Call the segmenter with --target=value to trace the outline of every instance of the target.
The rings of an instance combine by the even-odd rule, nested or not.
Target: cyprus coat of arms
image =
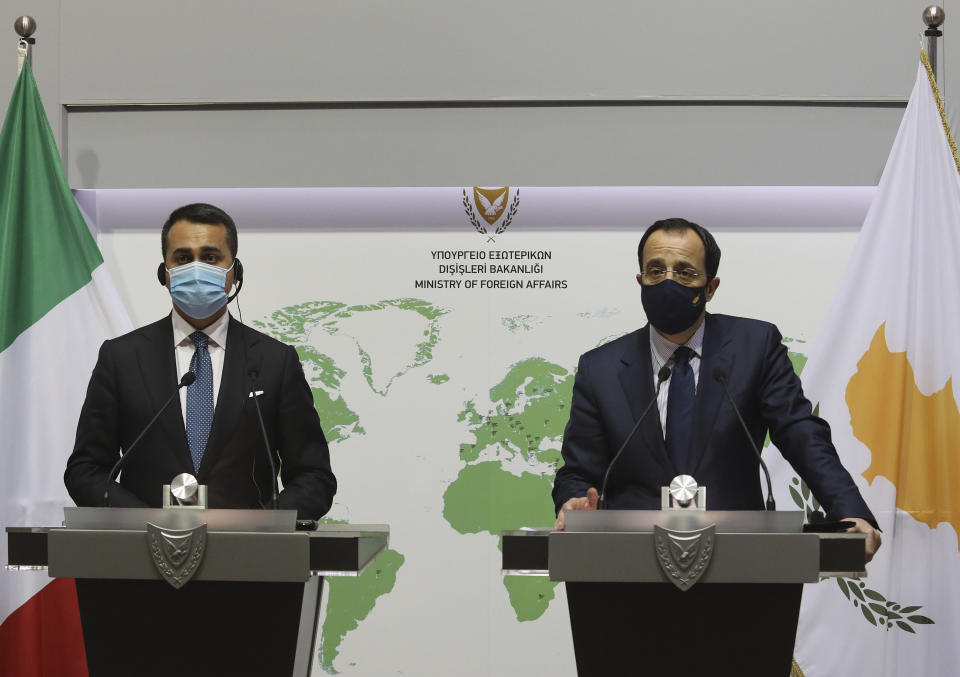
[[[710,563],[714,550],[716,525],[711,525],[698,531],[672,531],[655,524],[654,532],[655,550],[659,565],[669,580],[681,590],[685,591],[692,587],[703,575]]]
[[[148,523],[147,528],[148,545],[153,562],[161,576],[173,587],[179,589],[189,581],[196,571],[205,553],[207,532],[205,523],[190,530],[170,530]]]
[[[513,200],[510,201],[510,187],[490,188],[484,188],[473,186],[473,202],[469,199],[466,188],[462,192],[462,203],[466,214],[474,228],[480,233],[487,236],[489,242],[494,241],[495,236],[503,233],[510,225],[517,212],[519,204],[519,189],[515,190]],[[499,222],[492,235],[488,232],[487,225],[493,227]],[[481,223],[481,218],[485,223]]]

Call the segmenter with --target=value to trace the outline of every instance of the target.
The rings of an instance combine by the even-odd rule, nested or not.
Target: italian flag
[[[0,435],[0,526],[56,526],[62,523],[64,506],[72,505],[63,483],[63,470],[73,445],[77,419],[101,342],[129,330],[130,323],[96,243],[70,191],[29,63],[23,64],[0,135]],[[73,579],[50,580],[46,571],[0,571],[0,675],[7,677],[54,675],[69,677],[88,674]],[[4,532],[0,546],[1,565],[7,564],[7,540]]]

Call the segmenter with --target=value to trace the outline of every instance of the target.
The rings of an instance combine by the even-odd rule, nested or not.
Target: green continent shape
[[[480,462],[463,468],[444,494],[444,519],[461,534],[487,532],[499,536],[500,531],[535,525],[549,526],[554,522],[553,508],[549,498],[552,487],[552,477],[529,473],[516,476],[504,470],[498,462]],[[535,620],[543,614],[554,597],[554,589],[557,583],[545,578],[506,576],[504,582],[510,601],[519,621]]]
[[[475,439],[474,443],[461,445],[461,457],[467,464],[444,493],[444,517],[459,533],[478,533],[484,531],[498,535],[501,531],[527,526],[550,526],[554,520],[553,507],[549,498],[556,468],[561,465],[560,440],[568,418],[574,375],[565,368],[540,358],[529,358],[512,365],[503,379],[489,390],[490,400],[494,407],[486,416],[478,412],[475,401],[467,401],[457,420],[467,424]],[[530,621],[541,617],[555,595],[556,583],[543,578],[507,576],[503,580],[518,621]],[[480,454],[491,447],[500,458],[512,459],[519,455],[530,464],[551,464],[554,472],[522,472],[519,476],[506,471],[499,461],[478,461]]]
[[[299,347],[310,347],[308,341],[311,331],[318,327],[330,335],[340,333],[339,320],[349,318],[358,313],[376,311],[391,307],[400,310],[413,312],[421,316],[428,322],[423,332],[424,338],[416,344],[413,358],[387,381],[386,387],[378,391],[373,384],[373,360],[359,338],[351,336],[356,344],[361,364],[361,371],[366,382],[373,392],[385,397],[394,380],[413,368],[427,364],[433,357],[433,350],[440,340],[439,319],[449,311],[421,299],[411,298],[382,300],[376,303],[350,306],[340,302],[330,301],[316,301],[287,307],[274,312],[266,320],[253,322],[261,329],[284,342]]]
[[[467,462],[476,461],[484,448],[499,445],[508,458],[520,453],[526,460],[553,463],[560,463],[559,442],[568,418],[574,378],[573,374],[563,367],[540,358],[530,358],[512,365],[504,379],[490,389],[490,399],[495,409],[485,416],[479,413],[473,401],[468,402],[458,416],[458,421],[467,422],[475,439],[474,443],[461,445],[461,458]],[[546,449],[540,449],[545,438],[550,443]]]
[[[555,598],[555,589],[558,583],[545,577],[535,576],[504,576],[503,581],[508,593],[511,605],[515,611],[518,622],[537,620],[547,610],[549,603]]]
[[[526,314],[504,317],[501,319],[501,323],[506,329],[512,333],[516,333],[522,331],[531,331],[535,325],[539,323],[535,316]]]
[[[324,322],[346,306],[342,303],[331,301],[316,301],[288,307],[275,311],[264,321],[253,322],[264,331],[281,341],[290,344],[305,344],[312,329],[320,323],[328,333],[335,333],[335,322]]]
[[[334,361],[328,356],[319,352],[312,347],[300,344],[296,347],[301,363],[315,368],[310,370],[305,370],[312,393],[314,405],[322,423],[325,436],[329,443],[339,442],[349,438],[354,434],[365,434],[364,430],[359,424],[359,415],[349,408],[340,394],[340,385],[345,372],[335,365]]]
[[[387,549],[358,577],[327,577],[327,613],[322,627],[319,650],[319,659],[321,667],[329,674],[338,674],[333,663],[339,653],[340,644],[347,633],[357,628],[373,609],[379,597],[393,590],[395,584],[397,572],[405,560],[404,556],[395,550]]]
[[[445,374],[428,374],[427,378],[432,384],[440,385],[449,381],[450,379],[449,375]]]
[[[548,498],[552,489],[552,477],[523,472],[519,477],[504,470],[498,461],[488,461],[465,466],[444,493],[444,517],[453,528],[462,534],[488,532],[497,536],[503,530],[517,529],[522,526],[548,526],[553,524],[554,518],[552,503]]]
[[[800,375],[808,359],[805,354],[789,351],[788,352],[788,356],[797,375]]]

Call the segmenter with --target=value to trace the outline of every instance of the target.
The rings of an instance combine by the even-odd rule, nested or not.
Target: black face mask
[[[665,334],[677,334],[689,328],[696,322],[704,308],[706,300],[706,287],[688,287],[680,284],[671,279],[665,279],[657,285],[641,285],[641,301],[649,322],[657,329]]]

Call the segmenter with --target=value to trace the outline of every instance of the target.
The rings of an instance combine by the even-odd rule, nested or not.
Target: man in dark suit
[[[161,232],[163,261],[157,272],[159,281],[170,289],[174,308],[169,316],[102,345],[78,423],[75,445],[63,476],[70,495],[79,506],[103,506],[109,471],[172,394],[186,371],[194,372],[197,380],[180,391],[180,403],[172,402],[139,442],[133,454],[125,460],[119,482],[109,484],[109,505],[121,507],[160,507],[163,486],[182,473],[189,473],[208,488],[209,508],[259,508],[271,503],[273,480],[253,397],[258,398],[269,444],[283,484],[278,507],[297,510],[299,519],[317,519],[329,510],[336,488],[327,445],[296,350],[233,319],[227,312],[227,292],[242,285],[242,265],[237,258],[237,233],[232,217],[212,205],[192,204],[174,210]]]
[[[609,508],[659,509],[661,488],[679,474],[689,474],[707,489],[707,508],[719,510],[764,509],[757,459],[717,377],[727,378],[728,387],[759,449],[767,433],[832,517],[854,521],[853,530],[866,533],[868,561],[881,543],[876,521],[832,445],[828,423],[813,415],[775,325],[755,320],[706,313],[705,306],[717,290],[720,250],[711,234],[700,226],[680,218],[655,222],[643,235],[638,250],[642,301],[649,325],[582,355],[575,379],[570,416],[561,446],[564,465],[558,472],[552,494],[558,515],[556,528],[565,528],[565,510],[596,509],[601,482],[609,464],[649,402],[654,399],[658,372],[666,366],[671,372],[653,407],[613,469],[607,490]]]

